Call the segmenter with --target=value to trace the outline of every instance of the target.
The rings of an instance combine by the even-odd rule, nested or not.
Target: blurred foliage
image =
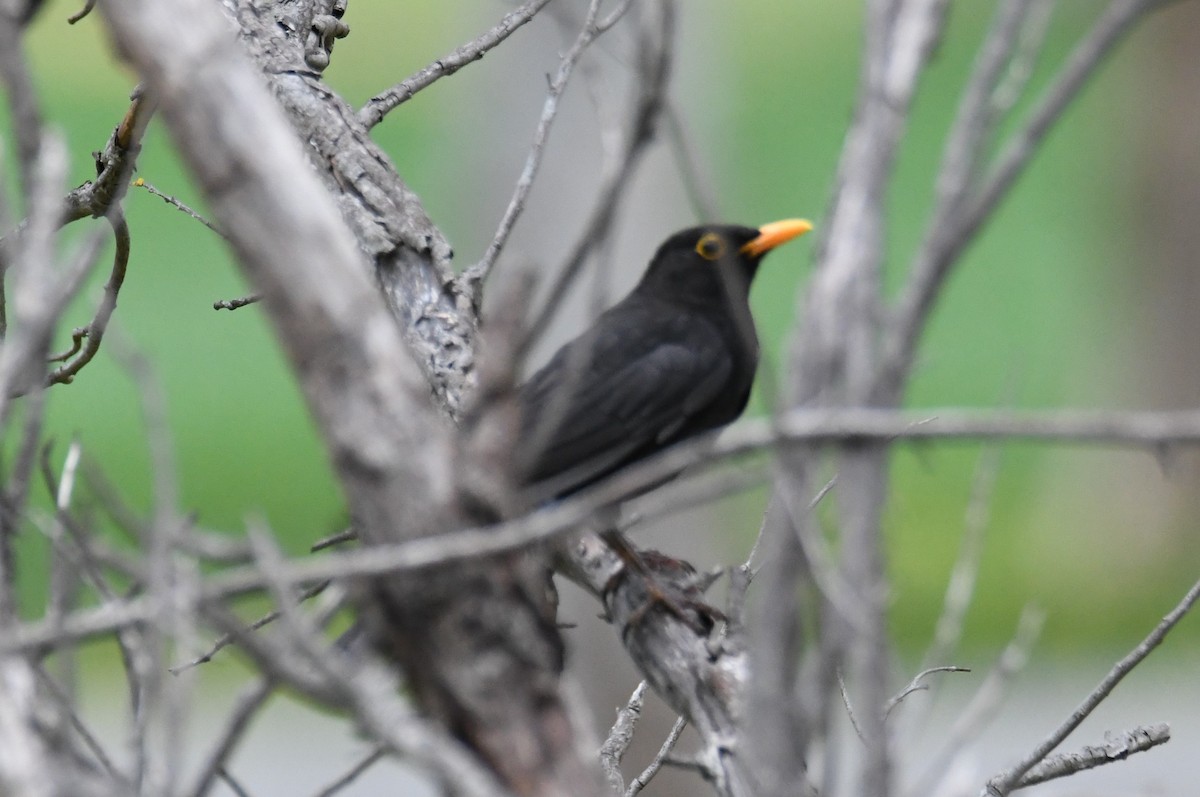
[[[144,191],[133,189],[126,204],[135,244],[133,259],[106,350],[72,385],[52,390],[48,422],[59,455],[74,437],[138,507],[150,505],[149,468],[137,387],[113,352],[133,348],[148,356],[167,393],[184,506],[206,526],[239,532],[247,516],[263,516],[292,553],[340,527],[345,513],[302,401],[258,309],[213,312],[212,301],[248,292],[217,237]],[[1112,352],[1131,348],[1115,320],[1123,298],[1116,289],[1137,245],[1123,219],[1122,98],[1138,90],[1136,64],[1124,47],[1070,112],[951,280],[928,329],[909,398],[910,406],[1088,407],[1129,405]],[[839,149],[853,109],[861,34],[859,4],[685,0],[674,93],[731,220],[761,220],[804,214],[819,220],[833,184]],[[1157,467],[1147,456],[1058,451],[1025,445],[1007,447],[995,492],[978,598],[969,618],[969,642],[992,650],[1011,633],[1022,606],[1033,601],[1049,611],[1047,643],[1064,649],[1086,644],[1125,646],[1143,633],[1194,577],[1200,546],[1170,518],[1146,529],[1125,526],[1111,486],[1126,470],[1097,471],[1091,458],[1117,456],[1120,467],[1141,474]],[[521,32],[505,47],[419,96],[380,125],[374,134],[466,260],[482,248],[499,209],[479,210],[472,169],[500,145],[523,153],[529,137],[495,142],[485,114],[497,102],[486,95],[524,42]],[[957,547],[979,447],[898,447],[889,515],[897,637],[910,650],[927,640]],[[123,112],[132,78],[108,55],[98,19],[66,26],[74,1],[50,0],[32,32],[29,47],[46,115],[68,140],[74,185],[91,175],[90,150],[100,148]],[[356,0],[349,5],[350,38],[337,44],[328,78],[355,105],[488,27],[505,9],[504,3],[396,3]],[[920,93],[890,199],[888,284],[897,285],[920,238],[944,135],[991,7],[979,0],[952,3],[950,26]],[[779,374],[803,280],[805,246],[765,268],[753,297],[771,372]],[[1095,12],[1091,3],[1065,2],[1056,16],[1030,86],[1035,97]],[[160,127],[154,125],[141,159],[141,177],[204,212]],[[68,315],[68,326],[85,322],[105,276],[103,266]],[[540,105],[540,85],[514,101],[531,131]],[[761,490],[729,504],[739,518],[757,518],[764,501]]]

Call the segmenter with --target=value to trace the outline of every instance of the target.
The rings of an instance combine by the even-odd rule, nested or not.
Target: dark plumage
[[[678,232],[662,243],[639,284],[624,299],[601,315],[589,329],[562,347],[518,392],[522,424],[516,455],[519,479],[538,501],[568,494],[676,442],[730,423],[742,412],[748,400],[758,361],[758,344],[748,306],[748,289],[763,256],[772,248],[811,229],[807,221],[787,220],[755,228],[727,225],[697,227]]]

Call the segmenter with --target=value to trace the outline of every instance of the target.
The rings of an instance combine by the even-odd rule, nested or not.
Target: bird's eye
[[[725,247],[723,239],[715,233],[710,232],[703,235],[699,240],[694,250],[702,257],[708,260],[712,261],[722,257],[725,251]]]

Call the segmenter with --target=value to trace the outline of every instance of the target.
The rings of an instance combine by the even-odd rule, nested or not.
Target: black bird
[[[623,300],[602,314],[590,328],[561,348],[548,363],[518,390],[521,424],[515,459],[519,483],[526,485],[533,503],[565,496],[674,443],[732,422],[746,407],[760,354],[748,304],[749,286],[764,255],[773,248],[812,229],[809,221],[790,219],[754,228],[730,225],[700,226],[675,233],[660,246],[640,282]]]

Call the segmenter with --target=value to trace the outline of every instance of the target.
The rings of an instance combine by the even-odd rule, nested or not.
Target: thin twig
[[[140,177],[133,181],[132,186],[143,188],[151,194],[160,198],[167,204],[172,206],[200,223],[224,239],[224,234],[212,223],[192,208],[174,196],[164,193]]]
[[[280,610],[276,609],[269,612],[247,625],[236,634],[222,634],[211,647],[198,657],[185,663],[173,666],[167,669],[174,675],[178,675],[197,666],[210,662],[216,654],[228,646],[237,642],[247,633],[256,631],[280,619]],[[327,579],[319,582],[302,591],[297,597],[297,601],[301,603],[319,595],[329,587],[332,581]]]
[[[990,779],[981,792],[981,797],[1004,797],[1014,789],[1028,771],[1041,762],[1109,695],[1119,682],[1147,657],[1190,610],[1200,597],[1200,581],[1197,581],[1173,610],[1166,615],[1149,635],[1128,654],[1120,660],[1062,724],[1057,728],[1029,754],[1015,765]]]
[[[386,756],[386,750],[381,747],[376,747],[353,766],[345,773],[336,780],[316,793],[313,797],[332,797],[338,792],[351,785],[354,781]]]
[[[624,797],[635,797],[653,778],[667,761],[687,723],[684,717],[678,717],[655,757],[641,773],[633,779],[628,788],[624,793]]]
[[[903,690],[889,700],[884,710],[884,718],[890,718],[892,711],[909,696],[915,692],[928,690],[929,686],[921,682],[928,676],[937,673],[968,673],[972,671],[968,668],[951,665],[944,665],[928,668],[917,674]]]
[[[629,7],[632,0],[622,0],[610,16],[601,21],[598,17],[602,0],[590,0],[583,28],[570,48],[562,58],[549,86],[543,108],[524,167],[494,236],[480,261],[467,269],[462,276],[462,283],[477,306],[480,291],[523,210],[528,195],[540,166],[551,127],[558,114],[559,101],[577,62],[592,42],[612,26]]]
[[[851,701],[845,681],[843,673],[839,670],[837,673],[837,680],[841,699],[852,728],[860,741],[866,744],[867,740],[865,735],[859,723]]]
[[[328,536],[317,541],[310,547],[310,552],[315,553],[357,539],[357,531],[353,528],[350,528],[333,535]]]
[[[503,42],[513,33],[528,22],[547,4],[550,0],[530,0],[507,14],[492,28],[474,40],[459,47],[449,54],[433,62],[418,72],[369,100],[358,113],[359,121],[369,129],[375,126],[391,111],[439,79],[453,74],[465,66],[482,58],[490,50]]]

